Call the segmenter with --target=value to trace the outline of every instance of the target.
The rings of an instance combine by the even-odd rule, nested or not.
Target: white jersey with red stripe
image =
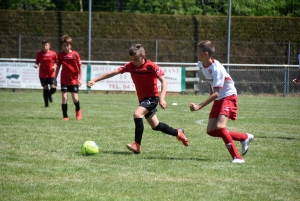
[[[215,100],[218,100],[231,95],[236,94],[237,96],[237,92],[236,89],[234,85],[234,82],[231,77],[227,72],[222,64],[218,61],[214,59],[213,58],[213,63],[209,66],[203,66],[202,62],[198,61],[198,66],[202,72],[206,79],[210,80],[213,82],[211,84],[212,88],[213,92],[214,90],[213,88],[219,88],[219,97]]]

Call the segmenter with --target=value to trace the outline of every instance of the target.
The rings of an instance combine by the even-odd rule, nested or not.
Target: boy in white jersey
[[[292,82],[296,85],[297,85],[300,79],[300,54],[298,55],[299,65],[299,69],[298,73],[297,78],[293,79]]]
[[[229,152],[232,157],[232,163],[244,163],[243,159],[240,155],[233,141],[240,141],[242,145],[242,155],[246,155],[250,143],[254,138],[253,134],[242,133],[226,130],[226,124],[228,119],[235,120],[237,112],[237,92],[235,87],[234,82],[221,63],[213,58],[212,56],[215,50],[215,48],[211,41],[205,40],[197,44],[197,50],[196,54],[198,58],[198,65],[206,79],[211,80],[210,96],[200,104],[190,103],[190,111],[197,111],[201,109],[213,101],[213,105],[209,117],[209,121],[207,127],[207,134],[213,137],[221,137],[223,140]]]

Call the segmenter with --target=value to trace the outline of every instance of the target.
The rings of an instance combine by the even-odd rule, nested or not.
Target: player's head
[[[129,54],[131,58],[133,63],[134,63],[134,65],[139,67],[140,66],[143,64],[144,64],[146,56],[145,55],[145,51],[144,47],[140,44],[133,44],[129,49]]]
[[[42,49],[45,53],[46,52],[50,50],[50,45],[49,41],[45,40],[42,40]]]
[[[64,35],[63,37],[62,35],[61,42],[62,45],[64,52],[68,53],[67,52],[71,51],[72,45],[72,38],[67,35]]]
[[[208,40],[204,40],[200,42],[197,45],[197,50],[196,54],[198,58],[199,62],[200,61],[204,58],[208,58],[212,57],[213,53],[215,52],[215,48],[212,42]]]

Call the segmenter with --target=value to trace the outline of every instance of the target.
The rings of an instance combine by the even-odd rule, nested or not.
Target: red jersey
[[[57,55],[55,51],[50,50],[47,52],[46,53],[42,50],[36,54],[36,64],[40,64],[39,69],[39,77],[42,78],[55,78],[55,69],[53,69],[54,64],[57,62]]]
[[[157,81],[159,77],[164,76],[164,72],[158,65],[153,62],[149,60],[145,60],[145,62],[142,66],[138,67],[137,67],[132,63],[134,62],[130,62],[118,68],[118,71],[122,74],[126,72],[129,72],[134,83],[139,101],[140,101],[147,97],[159,96],[157,84]]]
[[[81,66],[81,62],[79,54],[75,51],[71,51],[73,52],[66,54],[65,52],[61,52],[58,56],[58,62],[57,66],[58,66],[62,65],[61,76],[61,81],[60,79],[61,84],[72,85],[78,85],[79,83],[78,79],[80,71]]]

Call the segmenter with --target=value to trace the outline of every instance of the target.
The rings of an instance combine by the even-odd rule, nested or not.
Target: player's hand
[[[194,103],[190,103],[190,111],[196,111],[200,110],[200,106]]]
[[[38,64],[36,64],[35,63],[34,68],[38,68]]]
[[[82,84],[82,82],[81,78],[78,82],[79,86],[83,85]]]
[[[95,83],[96,82],[92,80],[88,82],[87,85],[88,88],[92,88],[90,87],[93,86]]]
[[[165,110],[167,108],[167,104],[165,100],[164,99],[160,99],[159,102],[160,107]]]
[[[52,67],[53,70],[55,71],[57,67],[57,65],[55,63]]]
[[[299,81],[298,79],[294,79],[292,80],[293,84],[297,85]]]

